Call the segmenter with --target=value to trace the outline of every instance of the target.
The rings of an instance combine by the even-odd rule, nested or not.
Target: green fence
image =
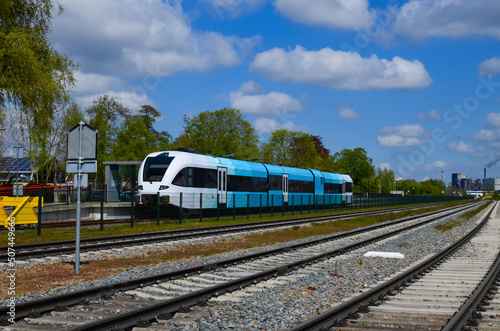
[[[381,208],[412,204],[434,203],[472,199],[472,197],[379,195],[375,194],[367,195],[353,195],[349,201],[344,201],[340,195],[319,195],[291,193],[286,197],[281,194],[255,193],[228,193],[223,199],[216,194],[187,193],[171,195],[169,200],[181,207],[176,207],[171,204],[135,205],[130,191],[120,192],[118,201],[106,201],[107,192],[103,189],[94,189],[90,188],[81,189],[80,197],[83,208],[92,207],[100,210],[100,219],[103,220],[103,214],[111,214],[110,210],[121,210],[121,218],[130,219],[130,224],[134,227],[134,220],[145,219],[159,223],[164,220],[181,223],[186,219],[202,220],[209,218],[233,217],[242,216],[248,218],[252,215],[260,217],[282,215],[300,215],[318,212],[339,211],[372,208]],[[51,187],[24,187],[23,196],[37,196],[43,198],[44,207],[39,210],[39,219],[46,221],[49,215],[44,215],[45,211],[59,206],[66,211],[66,217],[59,220],[76,218],[77,189],[72,186],[55,186]],[[10,195],[5,191],[0,191],[0,196]]]

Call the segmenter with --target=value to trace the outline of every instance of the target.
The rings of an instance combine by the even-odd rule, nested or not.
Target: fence
[[[338,211],[402,205],[467,200],[473,197],[433,196],[409,196],[372,194],[368,196],[360,194],[355,194],[346,199],[340,195],[332,194],[322,195],[290,193],[286,197],[282,194],[254,193],[228,193],[224,198],[216,194],[184,193],[178,193],[170,196],[170,201],[177,206],[171,204],[155,206],[135,205],[130,191],[121,192],[117,201],[106,201],[106,189],[81,188],[81,197],[82,207],[93,206],[100,206],[100,217],[102,221],[105,207],[107,218],[118,213],[109,212],[121,207],[121,218],[129,218],[133,227],[135,219],[143,219],[156,220],[159,225],[160,219],[168,219],[181,222],[186,218],[202,221],[207,218],[231,217],[257,215],[261,217],[265,215],[291,215],[317,212]],[[24,187],[23,196],[39,197],[43,198],[44,208],[40,208],[39,219],[44,220],[43,214],[45,209],[50,210],[50,206],[67,206],[67,219],[76,219],[77,188],[70,185],[62,186],[46,186]],[[0,196],[12,196],[12,189],[0,188]],[[39,221],[39,232],[41,226]]]

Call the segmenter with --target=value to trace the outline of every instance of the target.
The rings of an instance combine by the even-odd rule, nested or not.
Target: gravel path
[[[264,330],[282,330],[292,326],[301,320],[317,314],[338,304],[347,297],[355,293],[443,248],[461,236],[473,226],[484,211],[463,225],[442,233],[435,230],[433,226],[429,226],[391,240],[385,241],[377,247],[371,246],[362,251],[351,252],[347,257],[330,259],[329,267],[321,269],[313,268],[301,270],[294,275],[287,275],[295,280],[276,287],[272,291],[256,292],[253,298],[239,302],[219,302],[212,301],[208,307],[191,307],[199,315],[194,321],[184,322],[175,319],[170,322],[173,330],[247,330],[251,331]],[[108,284],[132,278],[136,278],[222,260],[272,248],[283,247],[289,245],[287,243],[266,247],[233,252],[160,266],[128,270],[116,275],[92,282],[24,296],[16,298],[18,303],[46,296],[65,293],[90,287]],[[362,254],[369,250],[400,253],[404,255],[404,259],[365,257]],[[453,218],[449,218],[439,223],[446,223]],[[314,238],[300,240],[306,243]]]

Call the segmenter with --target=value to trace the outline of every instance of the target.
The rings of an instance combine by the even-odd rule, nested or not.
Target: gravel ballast
[[[305,268],[285,276],[288,281],[276,285],[268,291],[256,292],[251,296],[239,302],[225,301],[211,301],[208,307],[191,307],[197,317],[191,320],[175,318],[166,322],[175,330],[280,330],[292,327],[301,320],[306,319],[337,305],[350,296],[442,249],[462,236],[475,225],[485,211],[481,213],[462,225],[445,232],[439,232],[434,229],[435,223],[383,242],[377,245],[371,245],[342,257],[333,258],[328,261],[323,261],[321,268]],[[289,242],[266,247],[238,251],[159,266],[127,270],[116,275],[87,283],[56,289],[50,291],[17,297],[17,303],[88,288],[185,268],[207,263],[211,263],[264,250],[288,246]],[[405,258],[363,257],[367,251],[393,252],[402,254]],[[456,215],[439,222],[443,224],[460,216]],[[299,240],[305,242],[318,238],[316,237]],[[492,216],[496,216],[495,210]]]

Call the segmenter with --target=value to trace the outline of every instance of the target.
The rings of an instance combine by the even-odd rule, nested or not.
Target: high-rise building
[[[468,178],[468,176],[462,173],[452,173],[452,187],[459,185],[460,185],[463,190],[465,185],[462,186],[462,180]]]

